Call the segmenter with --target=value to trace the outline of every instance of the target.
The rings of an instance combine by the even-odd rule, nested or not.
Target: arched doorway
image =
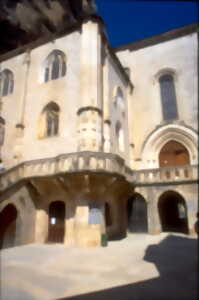
[[[187,211],[186,204],[182,196],[176,192],[172,191],[167,191],[159,198],[158,207],[159,215],[162,228],[162,231],[167,232],[179,232],[183,233],[188,234],[188,226]]]
[[[62,243],[64,242],[65,230],[65,203],[61,201],[55,201],[50,204],[49,211],[49,227],[48,242],[55,243]]]
[[[141,233],[148,232],[148,228],[147,211],[147,205],[145,200],[141,195],[136,193],[134,196],[129,199],[128,200],[127,208],[128,226],[128,231],[131,232],[139,232]]]
[[[159,165],[160,167],[171,166],[182,166],[190,164],[190,161],[189,154],[186,148],[180,143],[173,140],[170,141],[164,145],[160,152],[159,157]]]
[[[17,211],[14,205],[10,204],[8,204],[3,210],[0,214],[0,248],[7,248],[12,247],[15,245],[16,233],[16,225],[17,215]]]

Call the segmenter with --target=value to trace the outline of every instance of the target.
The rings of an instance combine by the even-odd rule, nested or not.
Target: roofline
[[[126,50],[133,51],[137,50],[160,43],[168,41],[174,39],[179,38],[184,36],[195,32],[199,32],[199,27],[198,23],[194,23],[182,27],[176,28],[178,29],[173,29],[169,31],[140,40],[123,45],[116,47],[114,47],[114,51],[117,52]]]
[[[54,33],[50,33],[36,40],[19,47],[8,52],[4,54],[0,55],[0,63],[14,57],[36,48],[43,45],[47,43],[63,37],[76,31],[80,31],[83,23],[88,21],[90,20],[95,21],[101,24],[105,24],[104,23],[101,17],[95,14],[85,17],[77,22],[66,29],[59,32]]]
[[[50,34],[47,35],[20,47],[19,47],[4,54],[0,55],[0,63],[7,60],[24,53],[28,51],[32,50],[49,42],[55,41],[54,40],[62,37],[75,31],[77,31],[81,29],[81,23],[83,22],[78,22],[78,23],[68,28],[68,29],[58,33]]]

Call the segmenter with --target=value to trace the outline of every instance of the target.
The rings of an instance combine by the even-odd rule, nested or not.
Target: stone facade
[[[197,33],[193,33],[132,51],[128,49],[116,49],[115,53],[109,46],[103,31],[103,26],[98,17],[92,17],[82,22],[80,27],[63,36],[38,46],[33,47],[18,55],[12,55],[1,63],[1,133],[1,157],[4,169],[0,175],[0,216],[2,221],[1,241],[5,246],[31,243],[62,242],[67,246],[95,247],[105,243],[107,239],[117,239],[125,237],[128,229],[133,202],[136,195],[143,196],[147,212],[148,232],[152,234],[161,232],[165,228],[161,216],[161,209],[158,205],[162,194],[172,191],[177,204],[184,204],[181,219],[187,219],[187,232],[194,234],[193,229],[197,207],[197,167],[197,114]],[[159,78],[164,73],[173,75],[176,93],[178,113],[178,120],[163,120],[159,84]],[[159,166],[159,155],[164,145],[173,140],[184,146],[187,150],[189,157],[189,165]],[[6,87],[5,82],[6,70],[12,71],[12,77]],[[6,206],[16,208],[16,217],[11,211],[5,216]],[[15,233],[9,234],[9,226],[15,222]]]

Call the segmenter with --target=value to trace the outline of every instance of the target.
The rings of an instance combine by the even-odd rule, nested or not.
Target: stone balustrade
[[[79,153],[64,154],[58,156],[54,158],[49,158],[34,160],[22,163],[0,174],[0,191],[3,191],[22,180],[30,178],[49,176],[66,173],[83,172],[102,172],[116,174],[124,176],[128,181],[132,181],[133,176],[133,172],[125,166],[124,160],[117,155],[108,153],[96,152],[77,152]]]
[[[198,169],[196,165],[192,166],[189,165],[180,167],[164,167],[156,169],[148,169],[138,170],[133,172],[130,168],[125,165],[125,162],[122,158],[115,154],[99,152],[85,152],[72,153],[60,155],[54,158],[49,158],[34,160],[22,163],[0,174],[0,191],[3,191],[17,183],[23,180],[30,178],[50,176],[67,173],[84,172],[100,172],[120,175],[125,177],[126,180],[136,185],[146,185],[160,183],[173,183],[189,181],[196,181],[198,178]]]
[[[165,167],[154,169],[147,169],[137,170],[134,174],[133,179],[136,184],[140,185],[144,184],[165,183],[173,183],[189,181],[196,181],[198,178],[198,166],[196,165],[189,165],[185,166],[179,166]]]

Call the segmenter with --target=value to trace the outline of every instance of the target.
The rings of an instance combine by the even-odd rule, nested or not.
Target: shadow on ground
[[[198,263],[197,256],[197,240],[195,239],[187,238],[183,236],[175,236],[171,235],[168,236],[158,244],[148,246],[145,253],[144,260],[151,263],[154,263],[160,274],[158,278],[153,279],[130,284],[105,290],[90,293],[76,296],[57,299],[55,300],[113,300],[145,300],[149,299],[154,300],[198,300],[198,288],[197,267]]]

